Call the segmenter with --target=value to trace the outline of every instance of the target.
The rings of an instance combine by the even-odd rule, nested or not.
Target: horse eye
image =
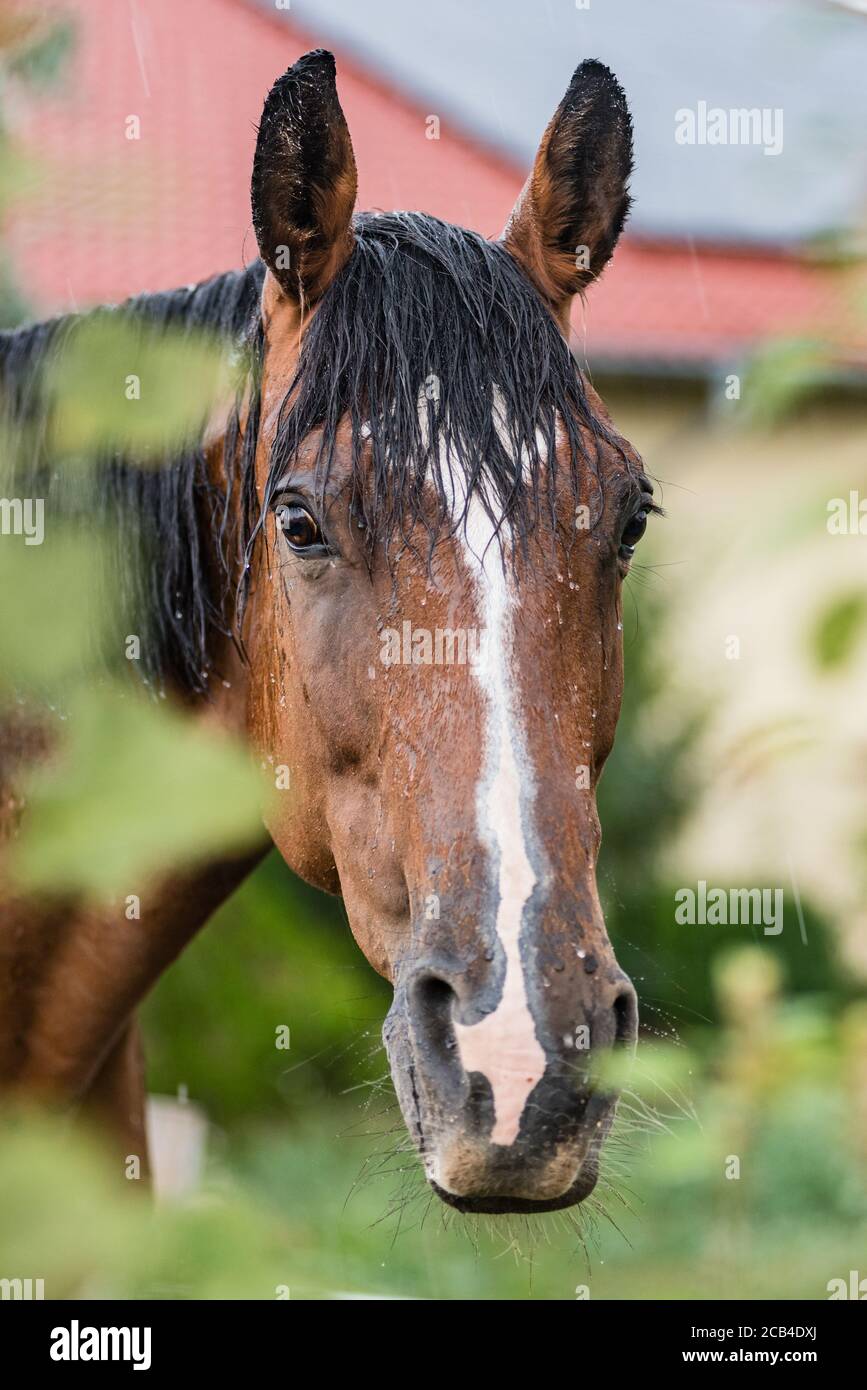
[[[323,544],[322,534],[316,520],[306,508],[296,503],[279,504],[275,512],[277,523],[290,546],[295,550],[303,551]]]
[[[638,543],[641,539],[646,529],[648,517],[648,508],[642,508],[633,515],[626,524],[621,537],[620,550],[621,555],[627,558],[631,557]]]

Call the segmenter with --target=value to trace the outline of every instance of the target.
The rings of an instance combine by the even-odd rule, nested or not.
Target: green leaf
[[[260,783],[245,750],[227,737],[204,729],[199,723],[171,707],[107,685],[76,694],[67,705],[58,755],[31,773],[23,788],[28,810],[22,834],[11,857],[11,873],[24,889],[78,889],[97,897],[136,893],[145,899],[148,879],[190,862],[251,844],[262,832]]]
[[[210,416],[226,416],[234,393],[235,376],[223,344],[213,336],[144,324],[121,314],[101,313],[83,320],[49,368],[47,385],[52,404],[52,442],[56,452],[92,455],[114,451],[140,462],[161,463],[170,454],[198,440]]]
[[[808,338],[784,338],[769,342],[756,352],[748,366],[742,390],[745,418],[758,424],[771,425],[778,423],[826,385],[833,375],[833,366],[827,346],[820,341]]]
[[[30,196],[40,187],[46,184],[48,173],[48,165],[34,158],[32,154],[18,149],[0,138],[0,209],[4,209],[18,199]]]
[[[53,86],[56,82],[73,51],[76,37],[75,23],[70,19],[65,18],[44,23],[39,16],[35,16],[36,21],[17,51],[13,50],[8,62],[9,71],[33,85],[44,89]]]
[[[45,691],[80,675],[92,662],[112,619],[112,607],[101,579],[106,564],[104,544],[98,533],[87,540],[53,530],[50,516],[43,515],[44,543],[27,545],[23,535],[9,534],[0,535],[0,592],[3,596],[3,621],[0,625],[0,695],[22,688]],[[30,519],[34,524],[38,514],[31,510]],[[29,499],[32,504],[42,499]]]
[[[858,642],[862,638],[867,622],[867,592],[858,590],[837,598],[822,612],[812,631],[811,644],[814,657],[820,669],[828,671],[837,669],[850,660]]]

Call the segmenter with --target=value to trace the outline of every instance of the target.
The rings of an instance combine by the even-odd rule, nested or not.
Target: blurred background
[[[581,58],[602,58],[626,86],[636,125],[635,213],[609,270],[573,315],[573,349],[658,484],[668,517],[654,522],[626,588],[624,631],[628,688],[617,743],[603,779],[601,888],[615,951],[640,993],[643,1035],[598,1195],[581,1212],[534,1221],[465,1222],[430,1198],[404,1136],[378,1038],[389,992],[354,947],[340,903],[306,888],[272,855],[159,983],[144,1012],[150,1086],[169,1131],[198,1136],[157,1216],[116,1189],[97,1154],[46,1123],[14,1130],[0,1149],[0,1267],[50,1272],[53,1291],[74,1296],[297,1297],[574,1298],[827,1298],[828,1280],[867,1274],[867,335],[866,22],[863,5],[802,0],[591,0],[477,0],[476,4],[333,0],[25,0],[0,15],[0,321],[10,325],[195,281],[256,257],[247,197],[257,121],[271,81],[309,47],[332,47],[360,174],[359,207],[419,208],[495,236],[505,223],[544,128]],[[783,891],[783,929],[678,923],[675,893],[699,885]],[[782,112],[781,145],[677,142],[678,113],[700,107]]]

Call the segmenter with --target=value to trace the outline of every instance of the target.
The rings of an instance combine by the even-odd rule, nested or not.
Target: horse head
[[[651,484],[569,352],[569,305],[607,265],[627,216],[633,140],[625,97],[611,73],[596,61],[581,64],[544,135],[530,176],[501,239],[494,241],[418,213],[355,214],[356,166],[329,53],[306,54],[276,83],[265,103],[253,168],[253,220],[266,271],[261,300],[262,361],[256,475],[261,518],[250,558],[243,634],[251,666],[248,725],[263,754],[291,769],[291,787],[270,816],[269,831],[288,863],[308,880],[343,896],[352,930],[367,959],[394,987],[384,1037],[401,1109],[433,1187],[445,1201],[465,1211],[538,1211],[571,1205],[591,1192],[617,1098],[594,1078],[593,1059],[637,1037],[636,997],[606,934],[595,878],[600,837],[595,788],[614,738],[622,691],[621,586],[653,505]]]

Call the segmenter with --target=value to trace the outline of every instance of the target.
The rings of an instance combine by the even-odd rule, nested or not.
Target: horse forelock
[[[594,409],[580,371],[551,313],[503,245],[421,213],[362,214],[355,219],[355,251],[324,295],[304,334],[296,371],[287,386],[270,457],[265,503],[291,474],[306,442],[315,435],[314,476],[321,499],[341,464],[337,432],[348,418],[351,426],[350,506],[370,548],[407,544],[421,523],[431,554],[440,536],[464,527],[469,506],[476,501],[492,525],[494,536],[523,544],[545,512],[554,523],[558,472],[564,472],[573,494],[602,487],[600,460],[606,445],[622,451],[620,439]],[[461,474],[464,511],[456,516],[451,482],[442,475],[441,458]]]

